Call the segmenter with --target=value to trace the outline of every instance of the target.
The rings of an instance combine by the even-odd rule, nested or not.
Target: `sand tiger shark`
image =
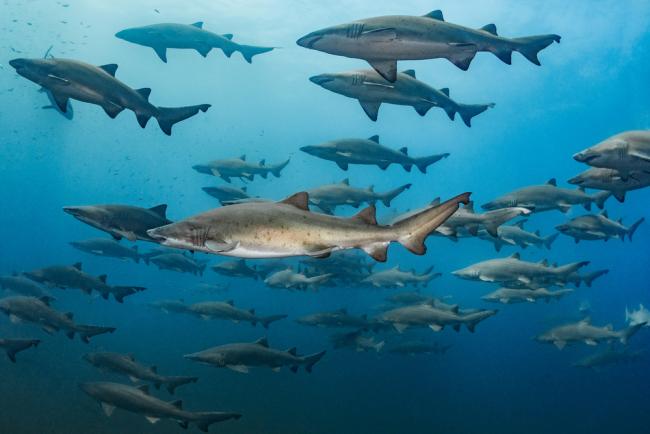
[[[462,70],[467,70],[477,52],[491,52],[506,64],[511,64],[512,51],[517,51],[534,64],[539,65],[538,53],[554,42],[560,43],[560,35],[551,34],[514,38],[506,38],[498,35],[496,25],[491,23],[476,29],[445,22],[441,10],[435,10],[423,16],[385,16],[358,20],[353,22],[325,28],[308,34],[298,40],[297,44],[303,47],[341,56],[366,60],[381,76],[390,82],[394,82],[397,77],[397,61],[445,58]]]
[[[129,109],[135,113],[139,125],[144,128],[151,117],[156,118],[161,129],[165,134],[170,135],[174,124],[196,115],[199,111],[206,112],[211,104],[204,104],[181,107],[160,107],[152,105],[148,100],[151,92],[150,88],[132,89],[114,77],[119,65],[111,64],[95,66],[76,60],[56,58],[40,59],[19,58],[9,61],[10,65],[15,68],[18,74],[37,84],[50,93],[61,112],[66,113],[69,99],[73,99],[97,105],[103,108],[109,117],[114,118],[125,109]]]
[[[602,342],[613,342],[617,340],[623,345],[627,345],[629,338],[646,324],[642,323],[619,330],[614,330],[611,324],[601,327],[592,325],[590,318],[586,318],[581,321],[556,327],[540,335],[535,338],[538,342],[554,344],[557,348],[561,350],[568,344],[577,343],[581,342],[591,346],[595,346]]]
[[[388,245],[395,240],[415,254],[421,255],[426,253],[425,238],[458,209],[460,203],[469,202],[470,193],[463,193],[437,206],[430,207],[393,225],[381,226],[377,224],[374,205],[369,206],[351,218],[345,218],[310,212],[308,206],[309,198],[307,192],[299,192],[280,202],[263,202],[232,205],[215,209],[172,224],[149,230],[148,235],[162,244],[170,247],[243,258],[265,258],[299,256],[328,257],[333,251],[357,248],[362,249],[377,261],[386,262]]]
[[[271,51],[275,48],[239,44],[233,41],[233,34],[217,34],[203,29],[203,22],[196,22],[191,24],[163,23],[126,29],[114,34],[118,38],[140,45],[152,48],[163,62],[167,63],[167,49],[194,49],[205,58],[213,48],[221,49],[228,58],[236,51],[240,52],[248,63],[252,63],[253,56]]]
[[[612,136],[593,146],[575,154],[573,158],[577,161],[596,167],[616,170],[626,182],[631,172],[640,171],[650,173],[650,130],[636,130],[634,131],[626,131]]]
[[[369,118],[373,121],[377,121],[379,108],[384,103],[407,106],[412,106],[420,116],[425,116],[432,107],[439,107],[445,111],[450,120],[454,120],[457,112],[467,126],[471,128],[471,119],[489,108],[495,107],[495,103],[481,104],[461,104],[450,98],[450,92],[448,88],[436,89],[421,81],[417,80],[415,71],[411,69],[397,73],[396,78],[393,82],[387,82],[377,71],[369,70],[357,70],[335,73],[326,73],[310,77],[310,81],[330,91],[358,100],[361,106]]]

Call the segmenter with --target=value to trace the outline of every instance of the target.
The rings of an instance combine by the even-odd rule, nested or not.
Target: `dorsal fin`
[[[591,317],[589,316],[587,316],[581,320],[580,323],[591,324]]]
[[[369,140],[379,144],[379,137],[378,135],[374,135],[370,137],[367,139]]]
[[[64,314],[68,319],[73,320],[74,316],[75,315],[71,312],[68,312]]]
[[[604,328],[609,331],[612,331],[613,329],[613,325],[610,323],[606,325],[605,326]]]
[[[245,161],[246,161],[246,154],[242,154],[239,158],[240,160]]]
[[[106,283],[107,277],[107,275],[105,274],[98,276],[98,278],[102,283]]]
[[[446,95],[448,97],[450,96],[450,92],[449,88],[443,88],[439,89],[439,91]]]
[[[491,34],[498,37],[496,25],[492,23],[490,23],[480,28],[480,30],[482,30]]]
[[[181,409],[182,411],[182,400],[174,400],[176,401],[171,401],[170,404],[178,409]]]
[[[150,368],[151,371],[155,373],[159,372],[158,371],[158,370],[157,366],[153,365]]]
[[[541,237],[541,233],[540,230],[536,230],[534,233],[535,235],[539,237],[540,235]]]
[[[469,212],[474,213],[474,203],[475,202],[471,201],[464,205],[464,209],[468,211]]]
[[[426,17],[434,19],[441,21],[445,21],[444,20],[443,14],[441,10],[434,10],[422,16],[425,17]]]
[[[416,78],[416,75],[414,70],[413,69],[410,69],[402,71],[402,73],[411,76],[412,78]]]
[[[294,356],[297,356],[297,351],[296,347],[293,347],[289,349],[288,348],[287,353],[288,353]]]
[[[528,220],[524,219],[513,224],[513,226],[516,226],[522,229],[524,229],[524,226],[527,221]]]
[[[254,316],[256,312],[257,311],[253,308],[252,308],[248,310],[249,313]]]
[[[371,185],[366,189],[370,192],[374,192],[374,185]]]
[[[556,178],[552,178],[547,181],[547,183],[548,185],[557,186],[557,183]]]
[[[72,265],[73,267],[80,271],[82,270],[82,264],[81,262],[77,262]]]
[[[114,77],[118,66],[117,64],[105,64],[107,65],[102,65],[98,67],[100,68],[110,75]]]
[[[265,159],[261,159],[259,162],[259,166],[265,166]]]
[[[144,99],[148,101],[151,91],[151,89],[149,88],[140,88],[142,89],[137,89],[136,92],[140,94]]]
[[[407,147],[403,147],[398,150],[403,154],[408,156],[408,149]]]
[[[225,303],[231,306],[234,306],[234,300],[229,300],[225,301]]]
[[[140,385],[135,387],[137,388],[137,389],[146,394],[149,394],[149,386],[147,385]]]
[[[254,342],[255,344],[260,345],[264,347],[269,347],[268,341],[266,337],[262,337]]]
[[[232,40],[233,38],[233,34],[222,34],[221,36],[229,40]]]
[[[606,218],[608,218],[608,214],[607,210],[603,210],[601,213],[601,217],[602,216]]]
[[[346,178],[344,179],[339,183],[344,184],[349,186],[350,185],[349,178]]]
[[[203,24],[205,24],[201,21],[193,23],[190,25],[201,29],[203,28]]]
[[[149,208],[149,210],[155,213],[164,219],[166,219],[166,214],[167,204],[162,204]]]
[[[247,186],[243,186],[242,188],[241,186],[241,190],[245,192],[247,192]]]
[[[370,225],[377,225],[376,216],[376,210],[375,205],[370,204],[367,208],[362,210],[351,218],[357,219],[362,221]]]
[[[544,266],[548,266],[549,263],[547,259],[542,259],[544,260],[539,261],[539,264]]]
[[[297,208],[305,211],[309,211],[308,205],[309,197],[307,192],[298,192],[279,202],[280,203],[291,205]]]
[[[510,258],[519,260],[520,258],[520,254],[517,252],[513,253],[510,257]]]
[[[434,199],[430,202],[430,206],[432,207],[435,207],[440,205],[441,201],[440,197],[438,197]]]

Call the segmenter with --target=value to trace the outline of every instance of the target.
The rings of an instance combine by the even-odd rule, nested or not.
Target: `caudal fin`
[[[311,289],[316,290],[321,285],[325,283],[330,280],[330,278],[334,275],[331,273],[327,273],[329,274],[325,274],[312,277],[307,279],[308,280],[307,284]]]
[[[276,177],[280,177],[281,173],[282,170],[289,164],[290,160],[291,159],[287,159],[286,161],[273,167],[271,170],[271,173]]]
[[[545,238],[543,242],[544,246],[549,250],[551,249],[553,243],[557,238],[559,235],[559,233],[555,233]]]
[[[441,154],[434,155],[418,158],[414,158],[414,162],[416,166],[422,173],[426,173],[428,166],[429,166],[445,158],[449,157],[450,153],[445,153]]]
[[[568,274],[572,273],[585,266],[589,265],[590,261],[579,261],[581,262],[577,262],[564,265],[556,268],[556,272],[563,274]]]
[[[400,220],[392,226],[396,232],[398,242],[412,252],[419,255],[423,255],[426,251],[425,241],[427,236],[443,223],[454,213],[458,210],[460,203],[469,204],[470,193],[463,193],[437,206],[431,206],[416,214]]]
[[[393,190],[387,192],[382,195],[381,200],[383,204],[387,207],[391,207],[391,201],[404,191],[410,188],[412,184],[409,183],[401,186]]]
[[[542,35],[517,38],[513,38],[512,40],[515,44],[513,48],[525,57],[531,62],[539,66],[541,64],[537,56],[539,52],[550,45],[554,42],[560,43],[561,38],[559,35],[551,34],[546,35]]]
[[[612,193],[608,191],[602,191],[591,196],[592,200],[596,204],[598,208],[602,210],[606,201],[609,197],[611,197]]]
[[[208,432],[209,426],[215,423],[226,421],[231,419],[238,420],[243,416],[241,414],[232,412],[193,412],[188,420],[195,423],[198,429],[203,432]],[[185,421],[185,425],[188,423]]]
[[[248,63],[252,63],[253,56],[264,53],[272,51],[275,47],[265,47],[245,45],[239,45],[237,49]]]
[[[170,394],[174,394],[176,388],[186,384],[195,383],[198,381],[198,377],[182,376],[172,376],[168,377],[165,377],[164,382],[166,387]]]
[[[635,334],[643,327],[648,323],[644,322],[641,322],[643,323],[636,324],[620,331],[619,334],[619,339],[622,345],[627,345],[629,338],[633,336]]]
[[[632,241],[632,239],[633,235],[639,226],[640,225],[645,221],[645,218],[642,218],[640,219],[628,228],[627,234],[630,241]]]
[[[604,270],[599,270],[585,275],[580,277],[580,281],[581,280],[585,283],[587,287],[591,287],[593,283],[594,280],[608,273],[610,271],[607,269],[602,269]]]
[[[98,335],[109,333],[113,333],[116,329],[113,327],[107,327],[87,325],[79,325],[76,327],[76,331],[79,335],[82,341],[89,344],[91,338]]]
[[[304,357],[305,370],[309,373],[311,373],[314,365],[326,354],[326,351],[322,351],[320,352],[315,354],[309,355]]]
[[[269,325],[274,322],[277,321],[284,319],[288,317],[288,315],[284,314],[280,314],[278,315],[271,315],[260,319],[260,322],[265,329],[268,329]]]
[[[473,105],[467,104],[458,104],[457,110],[461,117],[464,123],[469,127],[471,127],[471,119],[479,114],[483,113],[485,111],[489,108],[493,108],[495,105],[493,102],[488,104],[477,104]]]
[[[158,107],[158,114],[156,118],[162,131],[167,135],[171,135],[173,125],[179,122],[189,118],[197,114],[200,111],[205,112],[212,106],[209,104],[200,104],[200,105],[180,107]]]

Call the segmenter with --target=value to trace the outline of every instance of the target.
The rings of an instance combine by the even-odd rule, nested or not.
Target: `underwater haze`
[[[618,339],[582,340],[561,350],[533,339],[556,326],[583,320],[618,331],[630,326],[626,312],[650,305],[648,269],[650,262],[650,227],[646,221],[628,238],[577,242],[561,233],[550,248],[505,246],[500,251],[479,237],[428,236],[425,255],[418,256],[394,242],[384,264],[358,250],[350,270],[336,269],[324,284],[275,288],[258,271],[272,259],[246,259],[256,274],[238,278],[217,273],[211,266],[239,258],[170,249],[208,267],[201,275],[160,268],[151,260],[121,260],[84,252],[69,243],[112,236],[62,211],[65,206],[120,204],[149,208],[167,203],[166,218],[175,222],[222,205],[201,188],[221,186],[245,187],[249,195],[279,201],[293,194],[349,179],[349,185],[381,192],[412,183],[387,206],[377,200],[379,223],[469,191],[477,214],[483,204],[516,189],[556,179],[557,187],[576,189],[567,181],[589,167],[571,158],[577,153],[623,131],[650,129],[650,8],[647,1],[476,0],[444,1],[187,0],[181,1],[0,0],[0,132],[0,204],[0,276],[78,262],[90,276],[107,275],[107,284],[146,287],[120,302],[47,282],[37,283],[54,298],[50,306],[61,312],[72,312],[77,323],[116,327],[115,332],[93,337],[88,344],[7,314],[0,315],[0,338],[41,339],[39,346],[18,353],[16,363],[0,357],[0,434],[183,433],[174,418],[152,424],[143,415],[117,408],[110,417],[78,384],[104,380],[131,386],[144,383],[94,366],[83,359],[85,353],[103,351],[131,354],[145,366],[156,365],[160,374],[198,377],[198,383],[181,386],[174,394],[151,387],[150,394],[166,402],[181,399],[189,411],[234,411],[243,417],[212,425],[209,432],[242,433],[572,433],[647,432],[650,329],[644,326],[624,346]],[[424,117],[408,106],[382,104],[374,123],[355,100],[329,91],[309,79],[320,74],[371,68],[365,60],[334,55],[296,45],[298,38],[325,27],[383,15],[421,15],[440,8],[446,21],[475,29],[494,22],[501,37],[558,34],[562,39],[539,52],[540,67],[515,51],[509,66],[490,53],[479,51],[466,72],[444,59],[398,60],[397,71],[414,70],[418,80],[438,89],[447,87],[456,102],[496,105],[475,117],[469,129],[457,115],[454,121],[435,105]],[[51,46],[50,56],[80,60],[92,65],[118,64],[115,77],[133,89],[151,88],[150,103],[167,108],[211,103],[211,108],[174,125],[171,137],[163,133],[154,118],[142,129],[129,109],[112,119],[99,106],[70,99],[75,114],[70,121],[53,108],[39,85],[18,74],[9,62],[16,58],[42,58]],[[590,286],[564,282],[549,290],[574,289],[559,301],[497,305],[481,298],[503,285],[461,279],[451,273],[481,261],[518,254],[521,260],[562,264],[590,261],[580,272],[610,270]],[[275,49],[254,56],[250,65],[238,51],[228,57],[216,47],[204,57],[194,49],[168,49],[166,64],[153,49],[114,36],[123,29],[159,23],[198,23],[209,32],[234,35],[233,42]],[[380,144],[416,157],[450,153],[425,171],[351,164],[348,170],[299,149],[341,138],[365,139],[377,135]],[[412,327],[398,333],[399,321],[385,320],[384,311],[398,307],[386,298],[409,290],[464,309],[498,309],[472,332],[465,327]],[[218,345],[254,342],[265,336],[272,347],[307,355],[327,351],[310,373],[286,364],[279,372],[253,367],[245,374],[240,364],[218,368],[183,357]],[[176,300],[186,306],[205,301],[230,301],[261,316],[287,314],[269,327],[153,308],[160,300]],[[224,179],[197,171],[192,166],[244,156],[247,162],[269,165],[290,161],[278,176]],[[604,204],[609,217],[628,226],[649,214],[650,190],[629,191],[622,203],[611,197]],[[430,266],[441,275],[427,284],[374,286],[364,281],[366,264],[373,273],[395,267],[420,274]],[[555,210],[527,214],[524,229],[549,236],[564,222],[590,212],[578,203],[565,213]],[[344,328],[310,327],[295,321],[309,314],[342,310],[382,325]],[[447,351],[408,355],[391,352],[405,341],[450,346]],[[607,350],[626,355],[612,364],[588,368],[574,366],[586,357]],[[359,340],[348,348],[335,348],[332,335],[355,331],[380,346],[368,348]],[[276,271],[289,267],[309,277],[318,274],[298,257],[285,259]],[[119,243],[143,254],[161,246],[123,236]],[[335,215],[350,217],[367,206],[336,206]],[[0,297],[16,296],[6,287]],[[192,422],[188,432],[200,432]]]

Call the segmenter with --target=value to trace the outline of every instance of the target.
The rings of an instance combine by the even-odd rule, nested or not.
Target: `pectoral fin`
[[[381,103],[380,101],[366,101],[358,100],[361,106],[369,118],[373,121],[377,121],[378,113]]]
[[[598,345],[597,341],[596,341],[592,339],[586,339],[584,343],[590,346],[596,346]]]
[[[243,365],[226,365],[227,368],[237,372],[246,374],[249,373],[249,369],[247,366]]]
[[[68,97],[63,95],[52,92],[51,93],[52,97],[56,103],[58,107],[61,112],[66,113],[69,99]]]
[[[167,63],[166,51],[166,47],[152,47],[158,56],[163,62]]]
[[[393,324],[394,328],[399,332],[397,333],[403,333],[408,327],[408,325],[406,324],[399,323],[395,323]]]
[[[396,81],[397,67],[397,62],[394,60],[369,60],[368,62],[383,78],[392,83]],[[395,40],[397,36],[394,29],[385,29],[382,31],[379,30],[372,33],[366,33],[369,35],[373,35],[373,39],[378,36],[386,37],[387,41],[391,36]]]
[[[115,406],[109,404],[104,402],[102,402],[101,405],[101,407],[106,416],[109,417],[112,415],[115,409]]]
[[[436,332],[442,331],[443,327],[437,324],[430,324],[429,327],[432,330]]]
[[[227,252],[231,251],[235,249],[239,246],[239,243],[228,243],[210,240],[207,240],[204,244],[210,251],[218,253]]]
[[[146,420],[150,423],[153,424],[157,423],[160,419],[155,417],[145,416]]]
[[[562,350],[566,345],[566,341],[558,340],[553,342],[556,347],[560,350]]]

